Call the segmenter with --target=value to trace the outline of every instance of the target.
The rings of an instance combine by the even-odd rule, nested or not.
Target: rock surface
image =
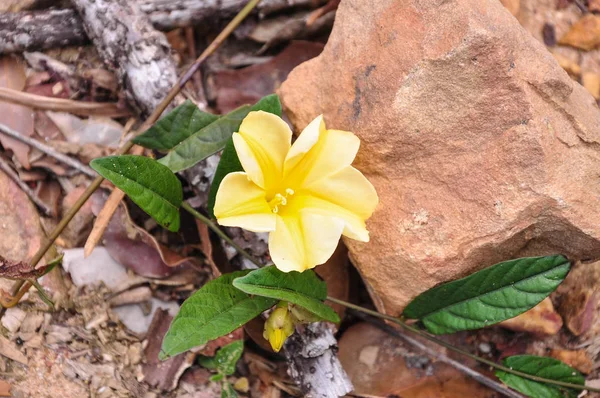
[[[353,131],[361,138],[362,146],[354,165],[366,174],[378,190],[381,204],[367,224],[372,236],[369,244],[346,240],[352,259],[367,283],[379,309],[397,315],[413,297],[439,283],[461,277],[502,260],[529,255],[563,253],[574,259],[600,258],[600,184],[598,171],[600,162],[600,114],[592,97],[563,71],[545,47],[529,35],[497,0],[427,0],[366,2],[359,0],[342,0],[333,31],[322,55],[297,67],[279,90],[288,115],[298,130],[322,112],[329,127]]]

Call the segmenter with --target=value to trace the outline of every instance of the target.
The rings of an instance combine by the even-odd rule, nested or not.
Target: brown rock
[[[550,350],[550,356],[563,362],[585,374],[589,374],[593,368],[593,362],[585,350],[577,350],[555,349]]]
[[[504,321],[498,325],[515,331],[528,332],[537,335],[554,335],[560,330],[563,324],[562,318],[560,316],[555,310],[550,298],[546,298],[536,306],[530,310],[514,318]]]
[[[573,82],[541,43],[532,38],[496,0],[413,1],[409,2],[345,0],[340,5],[332,34],[322,54],[296,68],[279,90],[288,115],[296,127],[301,128],[322,112],[329,127],[356,132],[363,142],[354,165],[375,184],[381,203],[367,225],[372,234],[369,244],[346,240],[351,256],[370,289],[380,310],[397,315],[413,297],[441,282],[461,277],[505,259],[561,252],[575,259],[600,257],[600,184],[596,184],[600,157],[600,115],[592,97],[578,84]]]

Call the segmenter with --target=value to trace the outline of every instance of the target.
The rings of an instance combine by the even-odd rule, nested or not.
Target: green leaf
[[[238,396],[237,392],[235,391],[233,387],[229,382],[225,381],[224,381],[222,385],[221,398],[237,398]]]
[[[272,94],[264,97],[259,100],[256,104],[252,106],[251,111],[258,111],[260,110],[274,114],[281,117],[282,115],[282,106],[279,98],[277,94]]]
[[[236,364],[241,357],[243,352],[244,346],[243,340],[238,340],[231,343],[220,348],[215,356],[216,365],[219,372],[225,375],[230,375],[234,374]]]
[[[281,105],[278,96],[274,95],[270,95],[263,98],[253,106],[243,106],[223,116],[182,141],[171,150],[168,155],[158,160],[163,164],[170,168],[174,173],[191,167],[200,161],[219,151],[223,148],[234,132],[238,131],[240,124],[249,112],[254,111],[261,110],[281,115]]]
[[[217,120],[219,116],[201,111],[193,102],[187,100],[170,112],[142,134],[135,138],[133,142],[144,147],[152,149],[165,151],[170,150],[185,139]]]
[[[219,373],[217,374],[215,374],[210,377],[209,380],[214,382],[223,380],[225,376],[223,374]]]
[[[162,226],[172,231],[177,231],[180,225],[179,210],[183,197],[181,182],[168,168],[154,160],[143,156],[124,155],[122,156],[112,156],[94,159],[90,164],[92,168],[119,188],[131,198],[138,206],[152,217]]]
[[[513,370],[519,371],[527,374],[557,381],[581,385],[585,385],[585,379],[578,371],[562,362],[552,358],[529,355],[519,355],[505,358],[503,364]],[[536,398],[576,398],[581,391],[530,380],[497,369],[496,375],[503,383],[529,397]]]
[[[327,296],[327,288],[326,283],[319,279],[315,273],[311,270],[307,270],[301,273],[294,271],[287,273],[280,271],[274,266],[267,266],[253,271],[245,276],[234,279],[233,286],[241,290],[246,293],[290,302],[302,307],[322,319],[336,323],[340,321],[339,317],[333,309],[322,302]]]
[[[227,141],[231,138],[232,134],[237,131],[242,121],[252,108],[248,106],[242,106],[217,120],[179,143],[164,157],[159,160],[160,163],[166,166],[174,172],[177,172],[191,167],[202,160],[222,149]]]
[[[557,255],[545,257],[523,258],[499,263],[462,279],[441,285],[425,292],[413,300],[405,309],[403,315],[408,318],[421,319],[429,332],[436,334],[441,334],[484,327],[512,318],[532,308],[550,294],[562,282],[569,270],[570,264],[564,256]]]
[[[207,369],[211,370],[215,370],[217,369],[217,365],[216,358],[207,356],[199,355],[197,359],[198,364]]]
[[[159,357],[162,360],[180,353],[232,332],[275,304],[276,300],[258,296],[252,297],[232,286],[232,282],[235,278],[246,275],[249,271],[240,271],[227,274],[207,283],[186,300],[182,305],[179,312],[173,321],[163,341],[162,350]]]
[[[222,181],[226,175],[232,172],[243,171],[243,169],[236,152],[232,139],[229,139],[226,144],[222,154],[221,158],[214,175],[213,181],[210,188],[207,206],[209,215],[209,217],[214,218],[214,207],[217,191]]]

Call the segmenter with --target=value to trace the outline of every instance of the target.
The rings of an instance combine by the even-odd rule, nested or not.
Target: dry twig
[[[82,116],[96,116],[119,117],[127,116],[131,114],[129,110],[120,108],[116,103],[88,102],[70,100],[48,97],[24,92],[7,88],[0,87],[0,100],[11,103],[17,104],[36,109],[64,112],[67,112]]]
[[[52,215],[52,209],[47,206],[41,199],[37,197],[33,191],[27,184],[20,180],[19,176],[17,174],[8,163],[0,156],[0,168],[16,183],[43,212],[45,215],[50,216]]]
[[[75,159],[58,152],[52,148],[34,139],[23,135],[3,124],[0,124],[0,132],[5,134],[39,150],[49,156],[93,178],[97,177],[97,173],[89,167]]]

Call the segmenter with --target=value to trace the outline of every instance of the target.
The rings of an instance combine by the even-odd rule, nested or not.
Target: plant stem
[[[341,300],[331,297],[327,297],[327,300],[332,302],[363,313],[383,319],[388,320],[417,335],[455,352],[465,356],[496,369],[534,381],[580,390],[586,390],[596,392],[600,392],[600,388],[593,388],[582,385],[575,384],[548,379],[525,373],[509,368],[463,350],[433,336],[416,327],[407,324],[402,319],[384,314]]]
[[[205,224],[209,228],[230,245],[235,248],[238,253],[253,263],[260,268],[264,266],[255,258],[238,245],[224,232],[214,223],[208,218],[199,212],[195,210],[192,206],[185,202],[182,205],[182,209],[183,208],[196,218]]]
[[[198,69],[203,62],[214,52],[235,29],[249,14],[252,10],[261,0],[250,0],[247,5],[243,8],[223,30],[203,52],[183,75],[158,106],[146,120],[138,130],[138,132],[143,132],[156,122],[173,99],[179,92]],[[50,234],[42,246],[33,257],[30,264],[35,267],[67,225],[85,203],[102,183],[103,177],[100,176],[95,178],[92,183],[70,209]],[[116,154],[118,155],[126,153],[133,147],[134,143],[130,140],[119,149]],[[18,292],[23,283],[22,281],[17,281],[13,287],[13,292]]]

